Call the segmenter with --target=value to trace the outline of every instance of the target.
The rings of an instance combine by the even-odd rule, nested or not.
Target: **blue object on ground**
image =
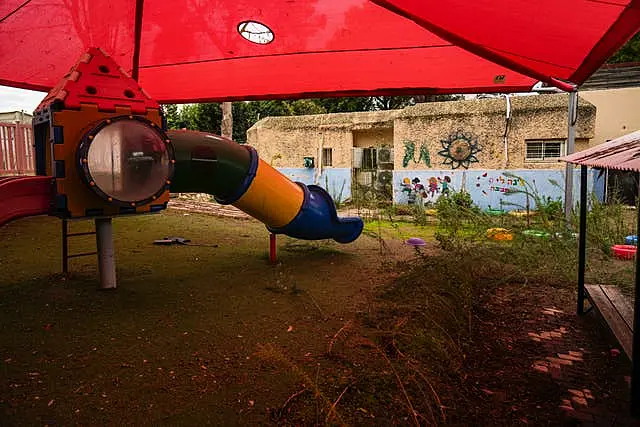
[[[637,235],[630,235],[625,237],[625,244],[629,245],[633,245],[637,246],[637,243],[638,239]]]

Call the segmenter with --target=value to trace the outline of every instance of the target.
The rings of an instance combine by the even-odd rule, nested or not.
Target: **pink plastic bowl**
[[[623,259],[633,259],[636,254],[637,247],[632,245],[614,245],[611,249],[616,257]]]

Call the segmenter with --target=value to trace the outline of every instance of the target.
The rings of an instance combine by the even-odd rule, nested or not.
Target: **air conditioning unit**
[[[363,164],[363,154],[364,150],[361,148],[353,148],[352,151],[352,167],[354,168],[361,169]]]
[[[390,171],[381,171],[377,173],[377,179],[376,177],[377,183],[381,186],[391,185],[393,178],[393,173]]]
[[[366,186],[371,186],[373,182],[373,172],[369,171],[367,172],[358,172],[356,175],[356,181],[359,185]]]
[[[393,169],[393,161],[394,163],[393,154],[393,148],[381,147],[377,149],[377,164],[379,169],[385,170],[389,170]]]

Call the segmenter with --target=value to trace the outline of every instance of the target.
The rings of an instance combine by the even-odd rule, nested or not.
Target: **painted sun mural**
[[[468,169],[471,163],[474,163],[479,161],[476,156],[481,150],[478,144],[477,137],[474,137],[472,134],[463,132],[461,129],[453,133],[446,139],[440,141],[443,149],[437,153],[444,157],[443,165],[444,164],[450,165],[452,169],[456,169],[460,167]]]

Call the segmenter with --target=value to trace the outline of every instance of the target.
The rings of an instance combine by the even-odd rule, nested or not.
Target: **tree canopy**
[[[640,62],[640,32],[632,38],[615,54],[609,59],[608,63],[621,63],[636,62]]]
[[[422,96],[359,97],[341,98],[324,98],[289,100],[274,100],[239,102],[234,102],[232,106],[233,116],[233,134],[234,140],[240,143],[246,143],[246,131],[259,120],[266,117],[333,113],[398,109],[421,102],[453,100],[461,97],[447,95],[439,95],[430,97]],[[220,103],[204,103],[202,104],[186,104],[180,108],[174,104],[168,104],[163,106],[168,128],[173,129],[184,128],[220,134],[222,115]]]

